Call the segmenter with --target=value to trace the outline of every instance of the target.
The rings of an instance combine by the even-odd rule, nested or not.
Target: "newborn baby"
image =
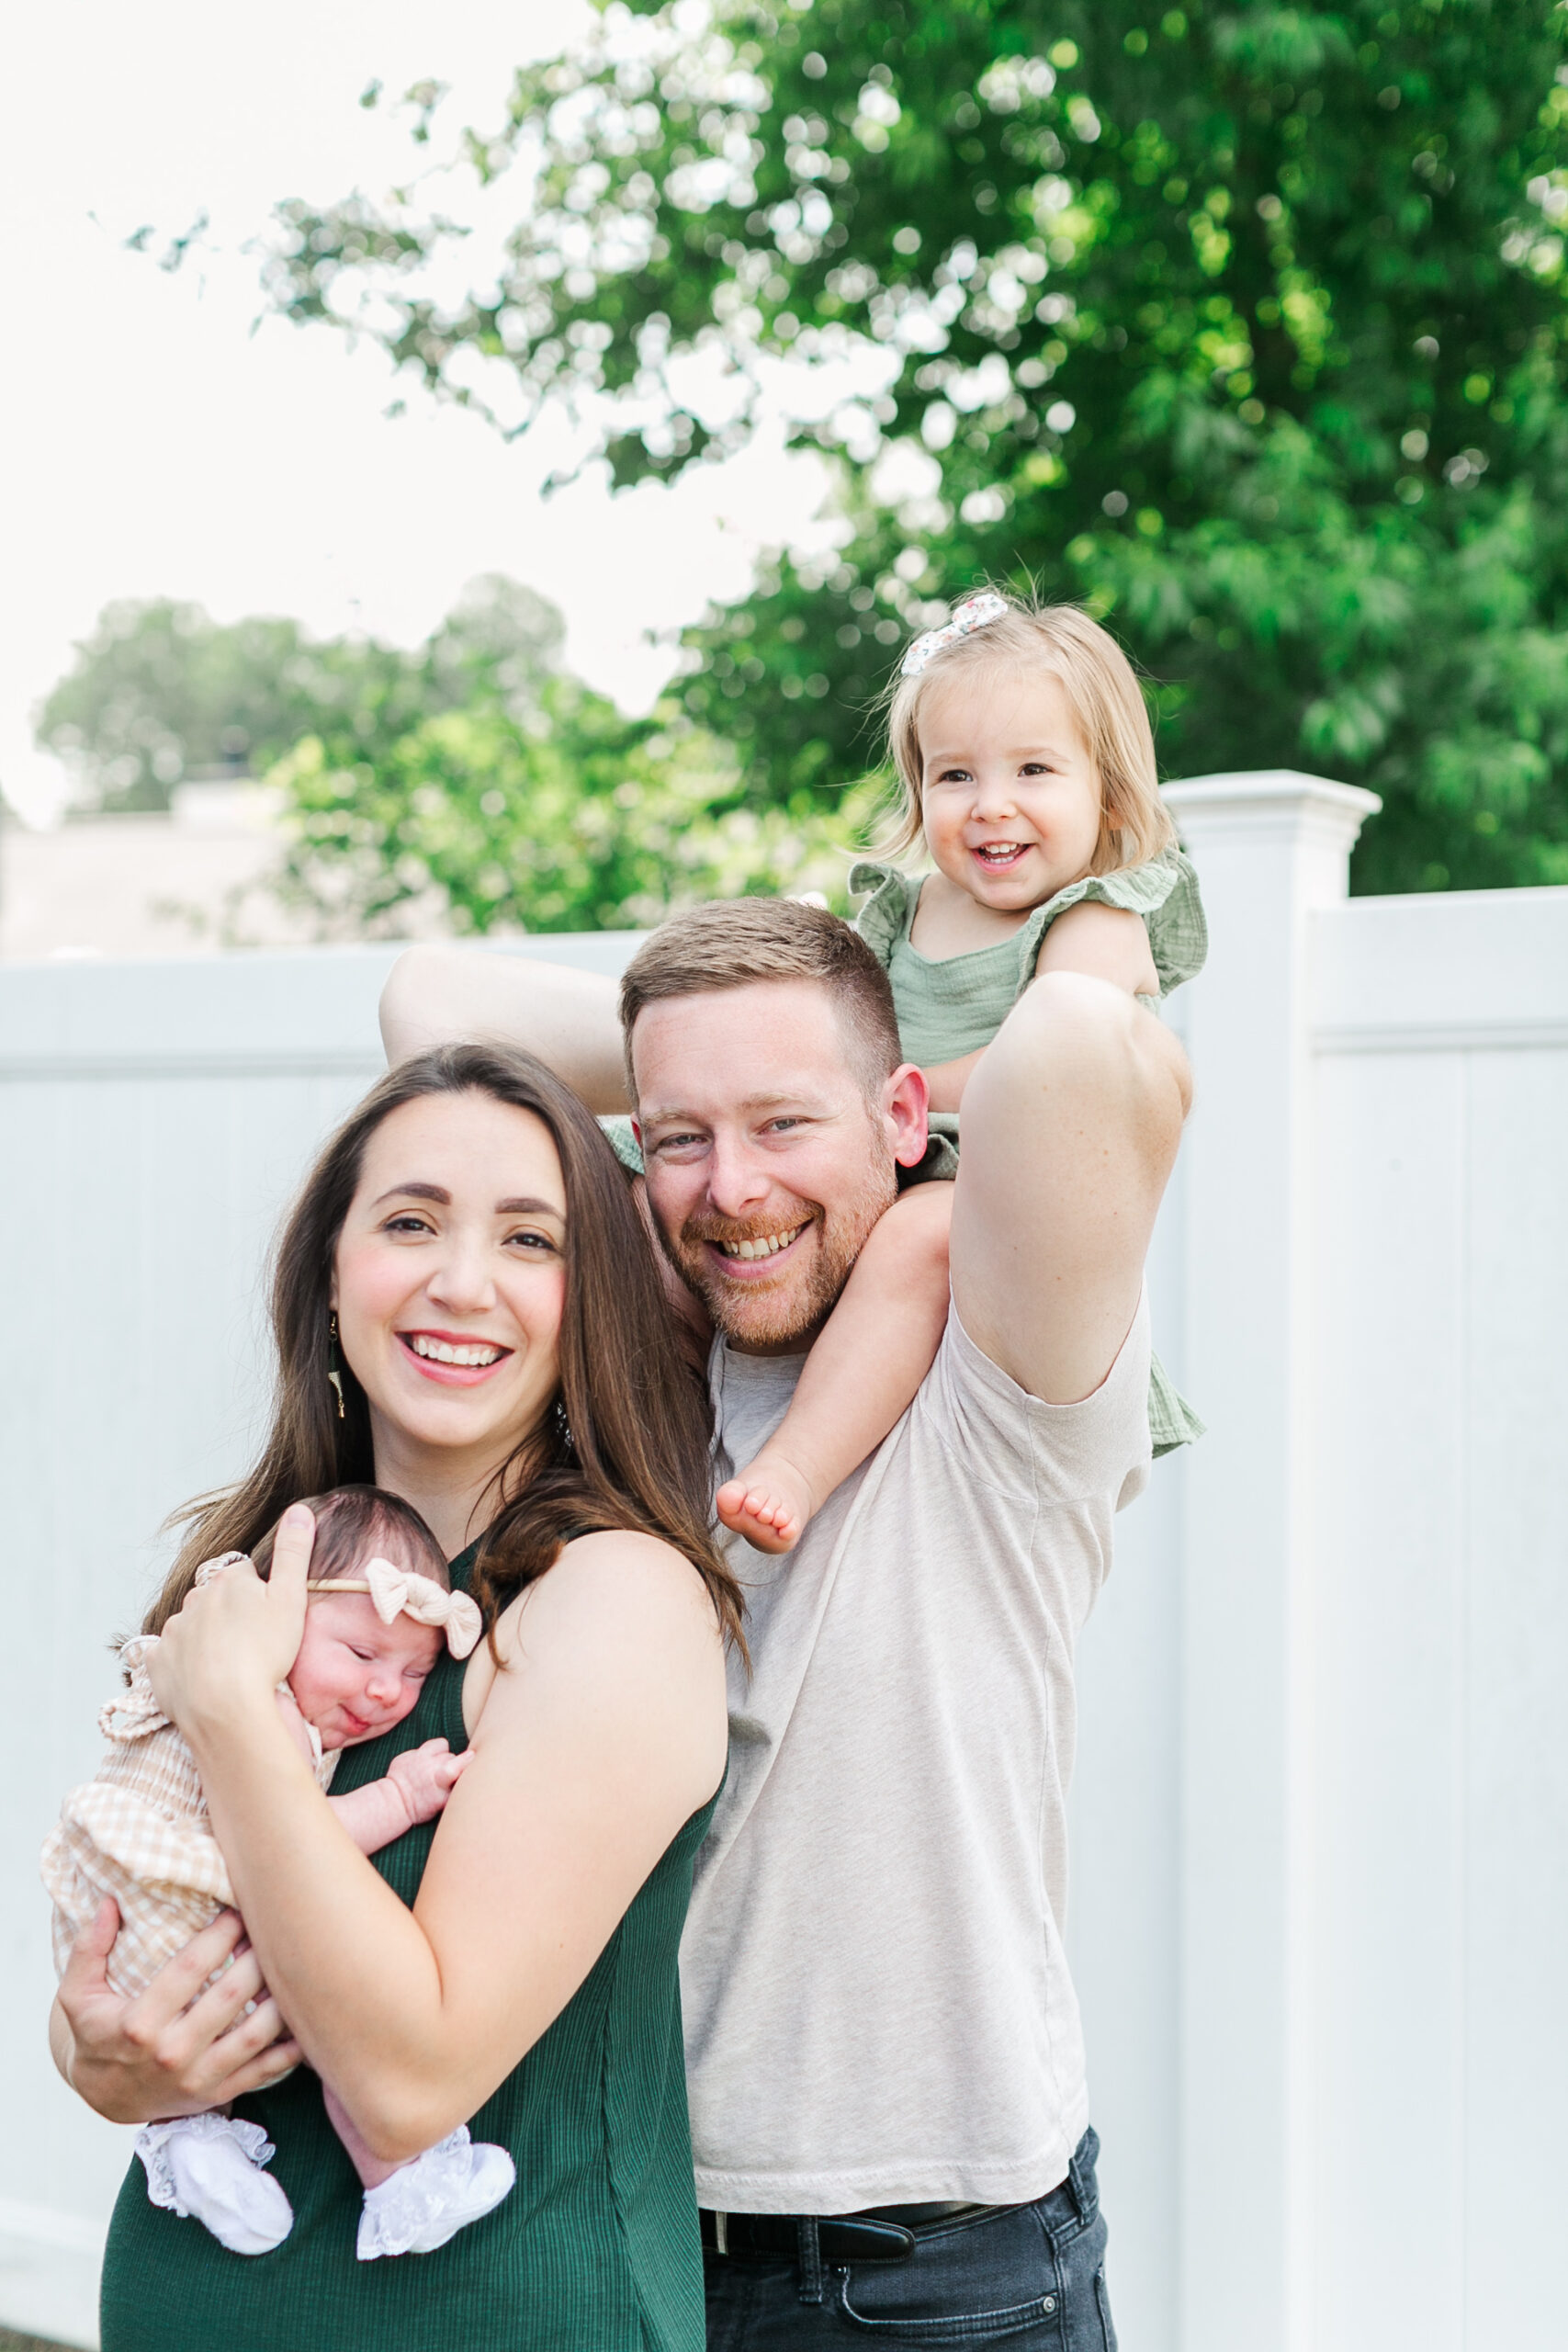
[[[189,1747],[152,1699],[146,1664],[156,1635],[129,1640],[119,1652],[128,1685],[101,1712],[98,1725],[111,1744],[96,1779],[71,1792],[42,1854],[43,1879],[54,1901],[54,1951],[59,1971],[107,1895],[117,1901],[122,1925],[107,1963],[111,1985],[130,1997],[234,1898]],[[482,1632],[479,1608],[468,1595],[452,1591],[445,1558],[423,1519],[400,1498],[375,1487],[347,1487],[308,1501],[316,1521],[310,1600],[299,1651],[276,1700],[292,1733],[325,1791],[342,1749],[385,1735],[410,1713],[445,1642],[454,1657],[467,1657]],[[230,2250],[249,2256],[268,2252],[288,2235],[294,2217],[282,2187],[262,2170],[275,2154],[260,2126],[216,2110],[143,2125],[136,2139],[153,2203],[200,2222]],[[466,2125],[401,2166],[373,2156],[327,2084],[325,2107],[366,2189],[356,2246],[360,2259],[434,2249],[502,2201],[516,2177],[504,2149],[471,2142]],[[440,1812],[468,1759],[438,1737],[392,1758],[387,1776],[329,1802],[354,1843],[367,1856]],[[243,1558],[233,1553],[199,1569],[198,1584]],[[275,1530],[254,1547],[254,1564],[266,1574]]]

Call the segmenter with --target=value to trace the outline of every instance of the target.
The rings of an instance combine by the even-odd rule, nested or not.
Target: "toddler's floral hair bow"
[[[956,607],[947,625],[923,633],[909,646],[901,666],[901,676],[919,676],[936,653],[1004,616],[1009,608],[1007,601],[998,594],[987,590],[966,599]]]
[[[402,1612],[422,1624],[444,1631],[449,1651],[456,1659],[466,1657],[475,1647],[482,1633],[482,1613],[468,1594],[445,1589],[432,1578],[400,1568],[378,1555],[368,1561],[363,1577],[312,1580],[308,1589],[312,1592],[341,1591],[367,1593],[378,1617],[389,1625]]]

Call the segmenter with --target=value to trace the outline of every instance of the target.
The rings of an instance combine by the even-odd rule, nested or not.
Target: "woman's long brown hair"
[[[479,1093],[536,1115],[549,1131],[560,1159],[567,1204],[565,1301],[559,1334],[559,1388],[539,1424],[525,1432],[495,1479],[495,1514],[480,1542],[473,1588],[491,1622],[514,1594],[547,1570],[570,1535],[605,1528],[642,1532],[665,1540],[691,1560],[706,1587],[726,1635],[743,1648],[740,1593],[712,1538],[709,1408],[700,1383],[682,1351],[646,1233],[624,1173],[597,1123],[573,1092],[534,1057],[504,1047],[467,1044],[431,1049],[386,1074],[323,1148],[283,1228],[274,1259],[270,1312],[277,1355],[273,1428],[256,1467],[231,1490],[197,1498],[175,1516],[190,1530],[143,1630],[154,1634],[180,1609],[202,1562],[231,1549],[248,1553],[293,1500],[344,1485],[374,1482],[367,1401],[349,1365],[343,1364],[344,1415],[329,1381],[331,1295],[336,1246],[358,1184],[367,1140],[394,1110],[419,1098]]]

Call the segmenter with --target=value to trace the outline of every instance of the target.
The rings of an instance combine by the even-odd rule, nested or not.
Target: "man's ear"
[[[896,1162],[906,1167],[918,1166],[928,1147],[929,1087],[923,1072],[916,1064],[901,1064],[887,1081],[884,1094],[883,1110]]]

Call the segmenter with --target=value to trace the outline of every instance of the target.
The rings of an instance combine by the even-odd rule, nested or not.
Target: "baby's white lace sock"
[[[213,2111],[141,2127],[134,2144],[147,2172],[150,2200],[183,2217],[196,2218],[229,2250],[250,2256],[271,2251],[290,2233],[293,2210],[279,2184],[261,2171],[276,2153],[260,2126]]]
[[[506,2150],[491,2143],[472,2143],[466,2124],[365,2194],[357,2237],[357,2257],[364,2262],[385,2256],[433,2252],[466,2226],[497,2207],[514,2185],[515,2168]]]

